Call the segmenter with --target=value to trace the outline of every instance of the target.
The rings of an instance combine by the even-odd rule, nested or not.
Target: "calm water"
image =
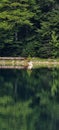
[[[43,68],[39,68],[41,69],[31,70],[16,70],[0,69],[0,130],[59,130],[59,69],[51,68],[53,69]]]

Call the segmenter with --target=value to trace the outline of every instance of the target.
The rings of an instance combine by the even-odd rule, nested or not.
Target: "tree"
[[[59,35],[58,37],[59,29],[59,4],[57,0],[39,0],[41,1],[35,0],[16,0],[10,0],[12,1],[6,0],[1,0],[0,9],[0,56],[30,56],[35,56],[47,58],[52,57],[53,47],[51,45],[52,29],[56,34],[57,37],[58,35],[57,42],[59,42]],[[56,48],[57,53],[56,57],[58,57],[59,55],[59,49]],[[53,55],[55,54],[54,52]]]

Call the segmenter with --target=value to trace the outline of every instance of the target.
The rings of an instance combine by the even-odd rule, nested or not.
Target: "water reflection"
[[[46,68],[39,68],[41,69],[31,70],[16,70],[0,69],[0,130],[59,130],[59,69],[54,68],[50,69]]]

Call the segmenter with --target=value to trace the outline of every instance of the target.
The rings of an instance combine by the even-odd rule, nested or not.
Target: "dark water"
[[[46,68],[39,68],[41,69],[31,70],[12,70],[0,69],[0,130],[59,130],[59,69],[54,68],[50,69]]]

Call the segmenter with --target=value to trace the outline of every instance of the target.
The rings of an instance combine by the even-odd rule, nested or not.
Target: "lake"
[[[0,69],[0,130],[59,130],[59,68],[38,68],[40,69],[26,70],[8,69]]]

